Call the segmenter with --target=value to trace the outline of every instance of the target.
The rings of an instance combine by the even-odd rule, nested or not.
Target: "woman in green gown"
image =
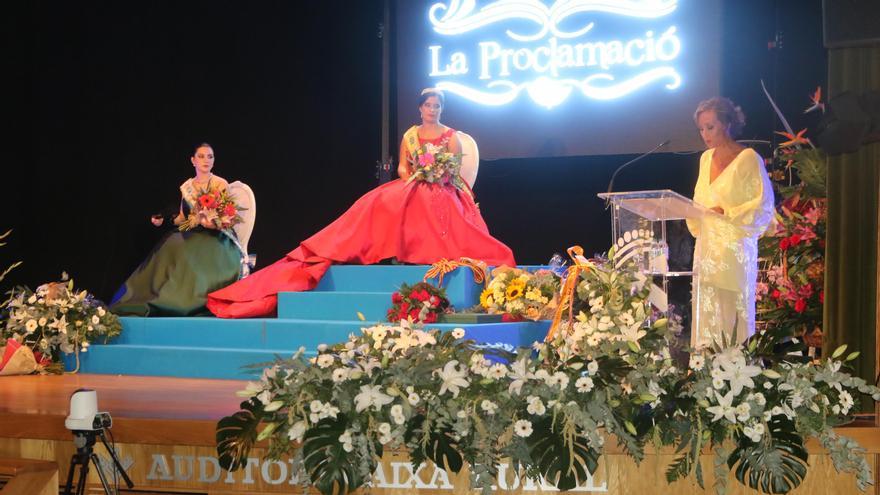
[[[114,297],[110,310],[121,315],[158,316],[188,316],[209,314],[205,308],[206,294],[224,287],[237,280],[240,272],[240,253],[231,230],[219,231],[209,221],[202,221],[200,226],[181,232],[175,230],[164,236],[144,261],[130,276]],[[214,154],[212,147],[206,142],[196,147],[191,160],[196,175],[180,185],[181,197],[180,210],[172,222],[179,226],[187,219],[197,203],[199,194],[207,191],[216,192],[225,190],[228,185],[226,180],[213,174]],[[161,226],[165,221],[158,214],[151,219],[154,225]]]

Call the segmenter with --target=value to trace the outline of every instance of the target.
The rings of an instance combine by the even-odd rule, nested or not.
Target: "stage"
[[[245,381],[111,375],[5,376],[0,383],[0,458],[47,459],[58,463],[60,483],[64,483],[74,449],[71,432],[64,427],[70,393],[82,387],[98,391],[99,410],[109,412],[114,420],[112,430],[120,460],[133,480],[138,493],[232,494],[255,493],[300,493],[297,480],[292,476],[289,461],[263,461],[264,450],[255,448],[245,469],[230,474],[220,470],[214,447],[214,429],[217,420],[237,410],[239,401],[234,392],[245,388]],[[703,458],[707,490],[701,490],[694,481],[667,485],[664,476],[665,467],[672,459],[671,451],[649,452],[641,466],[637,466],[615,445],[609,442],[596,476],[578,491],[617,494],[668,493],[685,494],[712,493],[711,454],[707,451]],[[404,454],[392,453],[385,456],[375,476],[371,493],[393,495],[467,493],[467,474],[449,475],[430,466],[419,469],[415,475]],[[827,454],[813,440],[808,445],[811,466],[804,484],[792,494],[858,494],[853,476],[836,474]],[[880,493],[876,480],[880,445],[880,428],[868,424],[837,429],[838,433],[854,439],[867,450],[867,459],[875,474],[875,485],[869,493]],[[545,492],[538,482],[515,480],[508,469],[506,482],[499,484],[498,491],[520,494]],[[730,477],[729,494],[751,493]],[[93,468],[90,472],[90,493],[99,493],[100,485]],[[107,457],[103,445],[94,449],[103,460]]]

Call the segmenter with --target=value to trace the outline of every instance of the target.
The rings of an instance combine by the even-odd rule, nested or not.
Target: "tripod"
[[[111,458],[117,471],[119,472],[129,489],[133,488],[133,483],[125,471],[112,447],[108,444],[103,429],[98,430],[74,430],[74,444],[77,448],[77,452],[72,457],[63,495],[84,495],[90,460],[93,464],[97,472],[106,495],[113,495],[98,458],[93,449],[97,439],[100,438]],[[75,492],[72,492],[74,473],[79,466],[79,475]]]

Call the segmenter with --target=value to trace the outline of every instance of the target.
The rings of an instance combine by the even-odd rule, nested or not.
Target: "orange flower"
[[[810,97],[812,105],[804,111],[805,114],[813,111],[817,109],[824,111],[824,103],[821,102],[821,98],[822,94],[821,90],[821,86],[819,86],[811,97]]]
[[[811,144],[808,138],[803,137],[803,136],[807,130],[806,128],[800,131],[795,135],[790,134],[792,133],[776,131],[776,133],[785,137],[790,140],[783,142],[779,144],[779,147],[783,147],[796,146],[802,144]]]

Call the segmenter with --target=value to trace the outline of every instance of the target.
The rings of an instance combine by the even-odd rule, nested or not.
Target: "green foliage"
[[[794,423],[782,414],[774,417],[768,423],[769,433],[765,441],[753,442],[744,436],[739,437],[737,446],[728,458],[728,467],[734,470],[736,478],[745,485],[768,494],[787,493],[800,485],[806,475],[808,455],[802,438],[794,432]]]
[[[346,419],[344,415],[340,415],[336,418],[327,418],[320,421],[317,425],[306,432],[303,443],[303,462],[310,479],[316,488],[324,495],[346,494],[363,485],[365,481],[358,468],[353,461],[352,456],[348,455],[339,439],[346,429]],[[371,465],[375,469],[375,459]],[[381,449],[377,454],[381,456]]]
[[[414,470],[424,461],[428,460],[448,471],[458,473],[463,467],[463,458],[458,451],[459,447],[458,443],[454,440],[452,431],[447,427],[431,424],[424,415],[420,415],[411,419],[408,423],[408,429],[406,435],[409,445],[419,446],[410,452]]]
[[[261,403],[254,397],[240,404],[241,410],[220,420],[217,425],[216,434],[217,449],[219,462],[222,468],[231,471],[238,470],[246,464],[248,454],[256,441],[260,423],[265,414]]]
[[[526,442],[530,449],[530,455],[541,475],[560,490],[570,490],[585,482],[598,468],[599,453],[590,448],[584,437],[577,434],[573,425],[569,420],[562,418],[554,418],[549,415],[534,423],[535,428],[542,434],[534,434],[527,438]]]

